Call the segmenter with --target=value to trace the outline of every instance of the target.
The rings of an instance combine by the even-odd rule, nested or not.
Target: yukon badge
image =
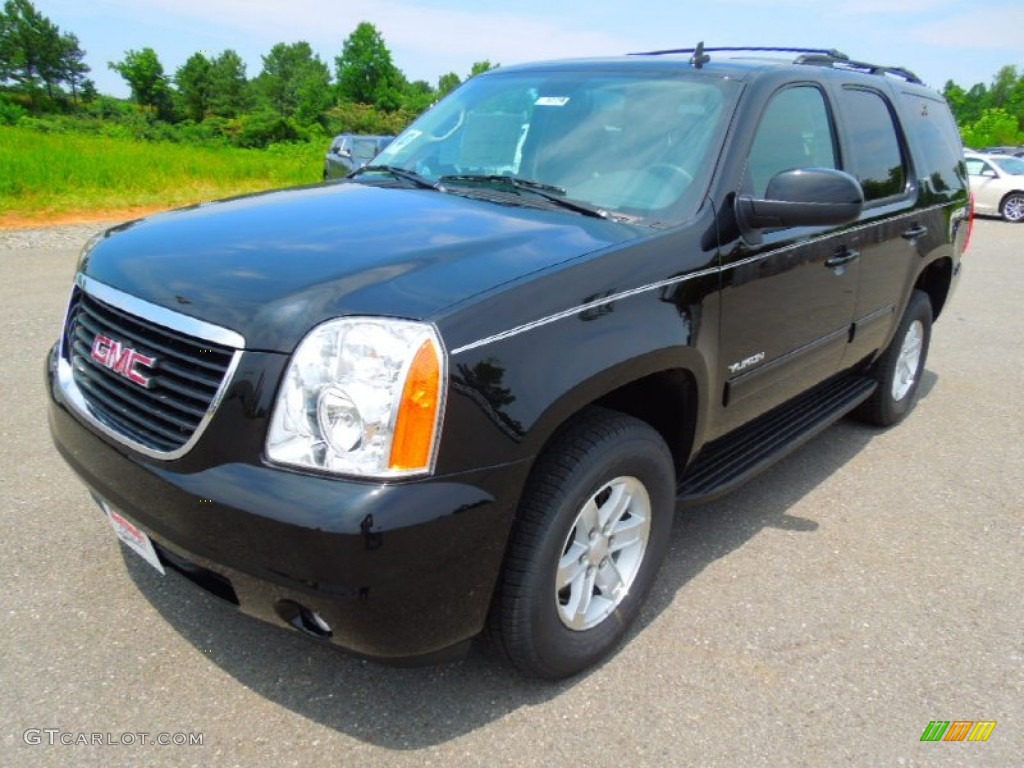
[[[766,356],[764,352],[759,352],[738,363],[734,363],[728,366],[730,373],[736,374],[750,367],[763,362]]]
[[[150,378],[139,371],[138,367],[152,368],[156,362],[156,358],[147,356],[105,335],[97,334],[91,348],[91,357],[105,367],[136,384],[146,388],[150,387]]]

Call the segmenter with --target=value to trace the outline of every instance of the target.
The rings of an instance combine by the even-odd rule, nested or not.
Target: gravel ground
[[[93,223],[43,228],[11,230],[0,230],[0,251],[70,249],[79,250],[92,235],[118,222],[97,222]]]

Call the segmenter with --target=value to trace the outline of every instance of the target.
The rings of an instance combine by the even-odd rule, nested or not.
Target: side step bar
[[[690,505],[709,501],[728,493],[804,444],[871,396],[878,383],[872,379],[856,374],[831,380],[784,404],[744,426],[704,447],[682,477],[677,490],[677,505]]]

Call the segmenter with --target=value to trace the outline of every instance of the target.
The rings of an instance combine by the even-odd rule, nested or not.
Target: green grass
[[[72,133],[50,134],[23,128],[0,126],[0,219],[21,217],[33,219],[142,207],[175,207],[237,194],[315,182],[320,179],[325,148],[317,143],[273,146],[266,150],[140,141]]]

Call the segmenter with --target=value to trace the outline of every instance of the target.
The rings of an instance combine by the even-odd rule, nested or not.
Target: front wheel
[[[910,411],[916,401],[930,343],[932,320],[932,308],[928,295],[916,289],[912,295],[892,341],[874,365],[870,374],[878,381],[878,387],[872,396],[860,406],[855,415],[862,420],[881,426],[891,426],[902,420]]]
[[[1001,215],[1005,221],[1013,223],[1019,223],[1024,221],[1024,193],[1018,192],[1013,192],[1004,199],[1001,205]]]
[[[513,665],[528,675],[550,679],[567,677],[591,666],[613,650],[637,616],[667,550],[674,511],[674,467],[671,453],[660,435],[646,423],[619,413],[596,408],[585,411],[554,441],[537,462],[521,503],[489,620],[491,636]]]

